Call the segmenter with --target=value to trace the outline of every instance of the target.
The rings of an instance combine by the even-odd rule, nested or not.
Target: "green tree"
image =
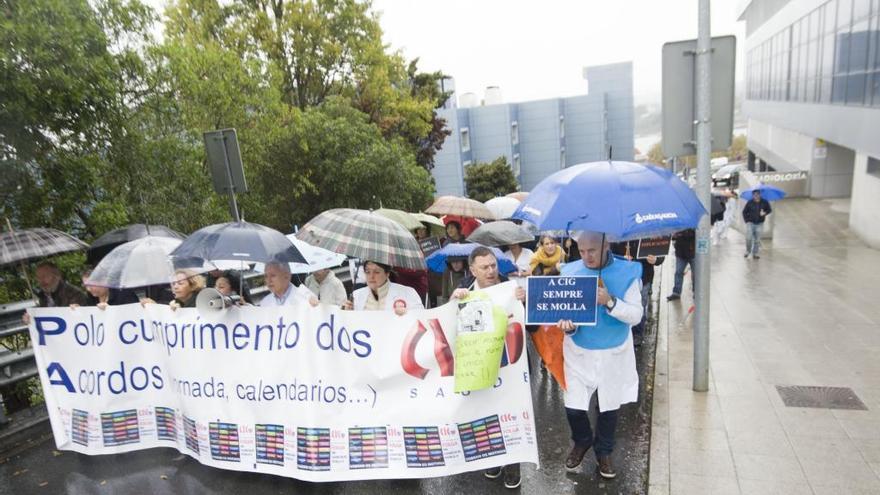
[[[518,184],[515,176],[505,157],[501,156],[491,162],[485,163],[475,163],[466,167],[465,172],[465,183],[467,196],[472,199],[483,202],[495,197],[508,194],[518,189]]]

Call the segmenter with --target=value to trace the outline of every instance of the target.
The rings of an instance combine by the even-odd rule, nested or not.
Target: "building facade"
[[[584,76],[588,83],[588,95],[514,103],[496,103],[500,98],[499,88],[487,88],[487,98],[483,106],[473,106],[475,98],[472,94],[462,95],[462,106],[454,106],[455,95],[437,112],[446,122],[451,134],[435,157],[434,176],[437,195],[465,195],[464,170],[468,165],[478,162],[490,162],[503,156],[511,166],[522,190],[529,190],[547,176],[570,165],[608,158],[610,148],[612,159],[632,161],[634,152],[634,130],[632,72],[631,62],[584,68]]]
[[[748,145],[750,152],[750,168],[759,170],[804,171],[809,172],[808,191],[812,198],[851,197],[850,228],[871,246],[880,248],[880,0],[753,0],[745,4],[739,19],[746,22],[746,98],[742,110],[749,120]]]

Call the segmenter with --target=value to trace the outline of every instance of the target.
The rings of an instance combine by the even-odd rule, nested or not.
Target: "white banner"
[[[88,454],[118,453],[154,447],[174,447],[202,463],[219,468],[275,474],[313,481],[433,477],[521,462],[539,463],[527,364],[522,305],[513,298],[515,283],[508,282],[485,291],[510,315],[500,372],[495,387],[467,393],[453,393],[457,303],[396,317],[393,312],[340,310],[332,307],[236,308],[206,315],[190,308],[173,311],[162,305],[126,305],[106,308],[32,308],[30,330],[57,448]]]

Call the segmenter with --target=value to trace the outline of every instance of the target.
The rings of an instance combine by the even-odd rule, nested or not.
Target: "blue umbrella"
[[[443,273],[446,267],[446,261],[448,257],[468,257],[474,249],[482,245],[474,243],[449,243],[426,258],[426,264],[431,271],[439,273]],[[497,258],[499,273],[504,274],[512,272],[516,270],[514,263],[505,257],[498,248],[490,248]]]
[[[580,164],[556,172],[539,183],[514,213],[513,217],[533,223],[542,231],[561,230],[568,232],[575,230],[586,230],[604,233],[612,242],[667,235],[677,231],[696,227],[700,218],[706,211],[692,190],[672,172],[658,167],[626,162],[603,161]]]
[[[740,193],[740,197],[747,200],[752,199],[752,195],[754,191],[760,191],[762,199],[766,199],[768,201],[775,201],[783,199],[786,195],[785,191],[779,188],[772,186],[763,184],[759,184],[757,187],[746,189]]]
[[[266,263],[307,263],[305,259],[296,247],[279,231],[257,224],[242,221],[211,225],[194,232],[170,254],[177,259],[234,260],[243,262],[248,261]]]

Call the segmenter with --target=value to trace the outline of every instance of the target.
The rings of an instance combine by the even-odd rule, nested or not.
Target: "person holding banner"
[[[665,256],[656,256],[652,254],[637,258],[640,240],[634,241],[612,243],[611,250],[613,254],[624,257],[628,261],[637,261],[642,267],[642,286],[641,291],[643,314],[641,321],[633,327],[633,334],[635,346],[639,347],[642,342],[647,316],[647,310],[649,299],[651,294],[655,271],[654,267],[660,265],[665,261]]]
[[[292,305],[302,301],[307,301],[313,306],[317,306],[319,302],[309,289],[302,285],[298,287],[291,284],[291,273],[290,266],[286,263],[276,263],[266,263],[264,277],[266,286],[270,292],[260,301],[259,306],[264,307],[276,307]]]
[[[373,261],[366,261],[363,268],[365,273],[367,286],[356,290],[352,294],[352,301],[345,301],[343,309],[369,310],[393,310],[398,315],[404,315],[408,309],[424,309],[424,306],[417,292],[410,287],[395,283],[390,281],[391,267],[387,265]]]
[[[461,299],[467,296],[470,290],[478,290],[490,287],[508,280],[498,272],[498,262],[492,250],[483,246],[479,246],[472,251],[468,259],[471,276],[462,280],[459,287],[451,294],[451,299]],[[511,464],[501,467],[493,468],[485,471],[484,475],[490,479],[497,479],[504,473],[504,487],[511,489],[519,488],[521,481],[521,470],[519,464]],[[522,303],[525,299],[525,290],[517,285],[516,292],[516,298]]]
[[[566,333],[563,346],[565,380],[567,385],[564,398],[566,414],[574,444],[565,461],[566,471],[576,472],[589,449],[593,447],[597,459],[599,476],[608,480],[617,477],[611,459],[619,408],[622,404],[637,402],[638,380],[631,328],[641,321],[643,310],[641,302],[641,268],[639,264],[612,255],[604,234],[584,231],[577,238],[582,261],[567,263],[561,270],[562,276],[598,276],[601,282],[597,292],[598,318],[596,326],[575,326],[571,320],[560,320],[556,325]],[[595,436],[589,420],[588,413],[591,398],[596,393],[599,410]]]

